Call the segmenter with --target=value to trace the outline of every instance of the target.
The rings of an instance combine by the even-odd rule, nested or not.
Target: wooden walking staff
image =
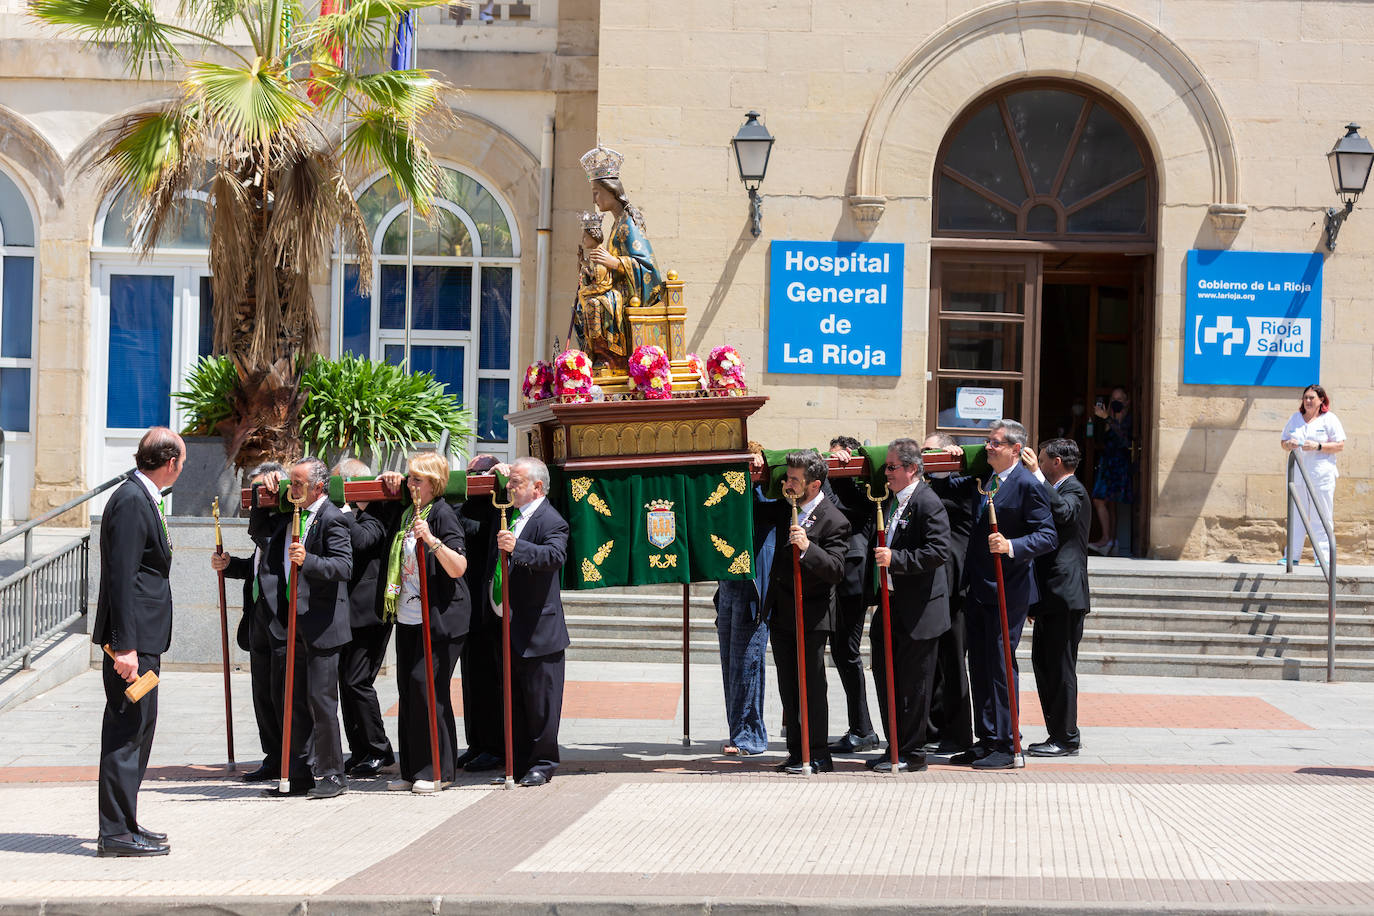
[[[1010,641],[1008,617],[1006,607],[1004,579],[1000,553],[992,553],[995,572],[1004,657],[1005,676],[1007,687],[1013,746],[1013,767],[1024,767],[1025,763],[1021,748],[1019,729],[1019,720],[1016,678]],[[994,501],[995,487],[985,490],[980,482],[978,486],[980,494],[986,495],[989,515],[990,533],[999,534]]]
[[[425,545],[417,535],[415,541],[416,560],[419,580],[419,590],[422,618],[423,649],[425,656],[425,664],[430,745],[435,791],[443,789],[437,722],[437,697],[434,679],[434,665],[432,651],[432,636],[430,630],[430,609],[428,599]],[[416,506],[414,524],[420,521],[420,511]]]
[[[895,776],[899,771],[899,742],[897,736],[897,715],[895,701],[895,678],[888,578],[888,568],[878,567],[878,574],[880,593],[880,606],[884,636],[884,656],[886,668],[886,694],[888,714],[888,727],[891,771]],[[875,503],[877,515],[877,547],[887,548],[885,523],[882,504],[890,496],[890,490],[885,481],[882,494],[874,497],[871,482],[864,481],[868,499]]]
[[[811,775],[809,720],[805,659],[803,606],[800,564],[801,552],[800,546],[792,542],[795,634],[799,691],[799,721],[800,739],[803,755],[801,773],[806,776]],[[798,524],[798,509],[796,497],[784,491],[784,495],[791,507],[791,526],[795,528]]]
[[[222,568],[218,573],[218,592],[221,629],[223,688],[225,707],[226,736],[228,756],[228,768],[232,773],[236,768],[233,733],[227,608],[225,586],[225,572]],[[223,555],[224,551],[220,521],[218,496],[212,500],[212,512],[215,525],[216,555]]]
[[[509,554],[504,551],[497,551],[501,577],[502,629],[502,675],[505,764],[504,788],[511,789],[515,788],[514,771],[511,635],[511,611],[509,595]],[[508,525],[506,510],[515,504],[507,492],[507,500],[503,502],[497,501],[494,488],[492,494],[492,505],[500,510],[500,530],[506,530]]]
[[[290,786],[292,707],[293,699],[297,619],[298,583],[298,566],[292,561],[289,572],[289,600],[287,626],[287,645],[284,694],[281,763],[278,792],[284,795],[289,794]],[[305,500],[305,494],[298,500],[287,493],[294,507],[291,525],[291,545],[295,546],[303,537],[301,508]]]

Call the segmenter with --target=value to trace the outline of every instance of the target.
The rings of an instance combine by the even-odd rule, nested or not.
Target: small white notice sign
[[[961,387],[956,390],[956,416],[961,419],[982,420],[991,420],[1000,419],[1003,415],[1003,389],[997,388]]]

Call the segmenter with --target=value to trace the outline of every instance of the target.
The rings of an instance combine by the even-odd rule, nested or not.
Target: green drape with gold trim
[[[674,469],[563,474],[561,479],[562,499],[571,529],[568,557],[564,567],[564,587],[576,589],[752,578],[752,488],[747,464],[733,464]]]

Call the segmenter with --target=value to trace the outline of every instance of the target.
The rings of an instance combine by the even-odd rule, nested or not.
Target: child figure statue
[[[628,359],[624,304],[618,300],[611,274],[607,267],[592,258],[593,252],[602,247],[604,240],[601,214],[597,212],[584,212],[581,217],[583,230],[579,251],[579,282],[573,320],[580,344],[591,360],[594,374],[625,373]]]

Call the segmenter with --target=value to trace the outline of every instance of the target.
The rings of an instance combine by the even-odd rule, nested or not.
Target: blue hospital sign
[[[899,376],[901,372],[900,358],[904,267],[904,244],[803,241],[773,241],[770,262],[768,371],[773,373],[838,374]]]
[[[1323,261],[1321,254],[1189,250],[1188,255],[1185,299],[1184,358],[1184,384],[1303,387],[1320,378],[1321,277]]]

